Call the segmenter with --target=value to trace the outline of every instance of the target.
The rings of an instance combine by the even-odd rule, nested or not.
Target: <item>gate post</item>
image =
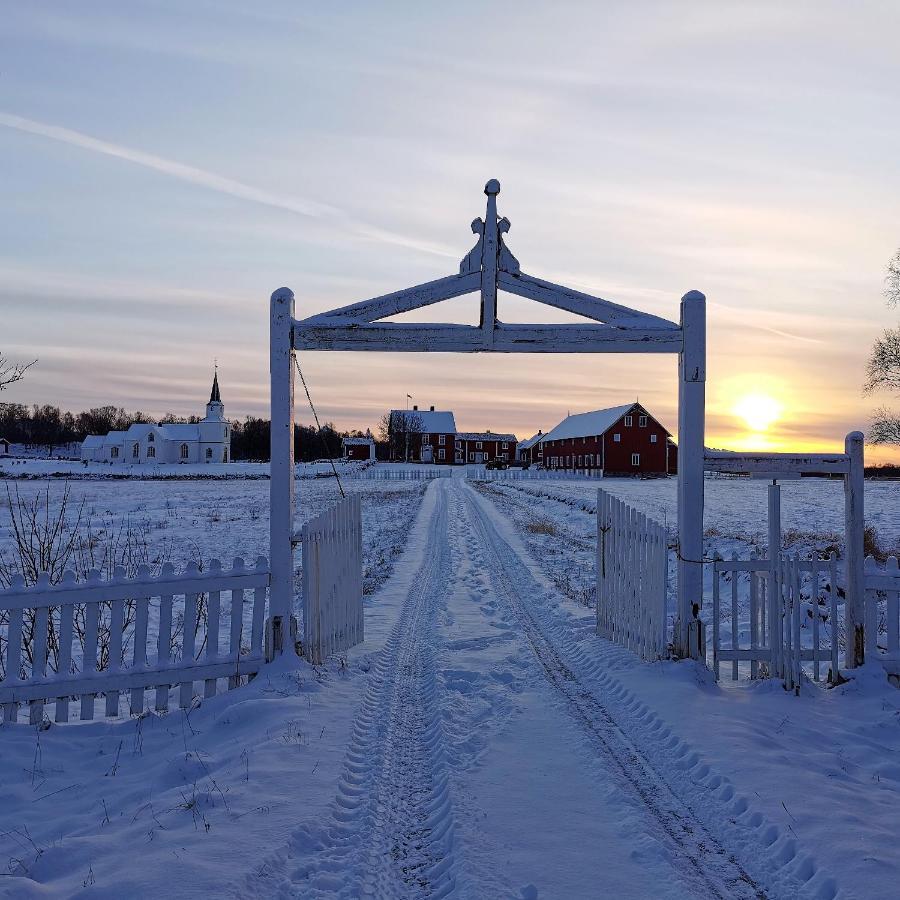
[[[294,374],[292,340],[294,309],[294,293],[284,286],[271,295],[270,339],[271,417],[270,445],[270,608],[266,631],[266,658],[270,661],[290,646],[290,637],[295,631],[293,624],[293,551],[292,540],[294,497]]]
[[[845,507],[846,577],[845,615],[845,667],[849,669],[864,664],[865,642],[864,627],[865,615],[864,534],[864,436],[862,432],[857,431],[847,434],[845,441],[845,451],[849,459],[849,468],[844,477]]]
[[[679,356],[678,467],[678,605],[674,639],[676,655],[683,657],[700,658],[706,650],[698,615],[703,593],[703,517],[704,495],[706,328],[705,296],[698,291],[689,291],[681,300],[682,349]]]

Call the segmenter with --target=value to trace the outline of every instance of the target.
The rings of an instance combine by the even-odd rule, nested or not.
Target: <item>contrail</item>
[[[123,160],[180,180],[244,200],[311,218],[327,219],[362,238],[406,247],[431,254],[455,259],[460,255],[445,247],[364,224],[350,217],[339,208],[307,199],[277,195],[211,172],[152,154],[99,139],[68,128],[40,122],[16,115],[0,111],[0,125],[22,132],[40,136],[85,150]]]

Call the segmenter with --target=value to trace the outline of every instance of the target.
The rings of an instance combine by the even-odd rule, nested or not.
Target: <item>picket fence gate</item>
[[[886,561],[884,568],[880,568],[872,556],[865,559],[865,594],[866,598],[865,619],[866,659],[877,659],[891,676],[900,676],[900,566],[896,557],[889,557]]]
[[[352,494],[335,506],[304,525],[302,531],[303,654],[312,664],[321,664],[329,656],[342,652],[364,640],[361,509],[359,494]]]
[[[665,658],[668,654],[666,606],[668,562],[667,537],[663,526],[601,489],[597,499],[596,628],[598,634],[631,650],[647,661]]]
[[[86,581],[78,582],[74,573],[67,570],[59,584],[51,584],[45,573],[29,588],[18,575],[0,597],[0,661],[4,662],[0,691],[5,723],[17,722],[19,704],[29,703],[31,725],[43,721],[45,703],[54,702],[56,722],[68,722],[70,703],[78,701],[81,720],[94,719],[96,698],[104,694],[106,716],[120,715],[119,693],[130,691],[129,712],[140,715],[144,710],[146,688],[155,688],[155,709],[160,712],[169,711],[171,686],[179,686],[179,707],[188,708],[194,699],[194,681],[204,681],[204,697],[216,695],[218,679],[227,679],[227,688],[238,687],[243,677],[255,674],[263,664],[263,638],[269,575],[267,559],[260,557],[251,569],[238,557],[227,572],[218,560],[211,560],[205,572],[193,561],[179,575],[168,562],[154,578],[147,566],[140,566],[134,578],[126,578],[124,568],[117,567],[111,579],[103,580],[99,571],[91,571]],[[229,594],[230,606],[223,607],[223,594]]]
[[[807,673],[816,681],[822,680],[822,663],[828,664],[825,674],[832,681],[839,665],[839,627],[836,553],[832,552],[827,558],[801,559],[799,555],[780,554],[773,569],[772,560],[752,554],[749,559],[739,559],[735,553],[730,560],[718,559],[713,561],[712,666],[717,681],[721,676],[721,664],[730,662],[731,678],[736,681],[743,671],[752,678],[767,676],[783,678],[786,689],[796,690]],[[726,616],[730,621],[728,647],[724,646],[721,624]],[[741,605],[745,597],[748,618],[745,628]],[[819,600],[826,592],[828,597],[824,604]]]

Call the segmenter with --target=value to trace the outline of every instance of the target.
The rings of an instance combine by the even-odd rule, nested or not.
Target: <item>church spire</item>
[[[214,378],[209,402],[221,402],[220,392],[217,377],[217,365],[216,363],[214,373]]]

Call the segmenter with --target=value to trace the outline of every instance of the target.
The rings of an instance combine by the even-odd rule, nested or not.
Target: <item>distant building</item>
[[[342,441],[342,455],[345,460],[362,461],[375,461],[375,440],[368,431],[365,437],[345,437]]]
[[[428,411],[420,410],[414,405],[412,410],[391,410],[389,416],[389,434],[390,460],[442,464],[451,464],[464,461],[456,459],[455,450],[456,426],[454,415],[452,411],[436,411],[433,405]]]
[[[205,417],[195,424],[132,424],[127,431],[114,431],[104,435],[87,435],[81,446],[81,459],[87,461],[104,461],[114,463],[143,464],[176,463],[226,463],[230,461],[231,426],[224,418],[224,406],[222,402],[216,372]]]
[[[536,434],[524,441],[518,443],[517,450],[517,458],[519,462],[529,465],[537,465],[543,462],[543,454],[541,442],[544,436],[543,432],[540,430]]]
[[[454,461],[475,464],[485,463],[495,460],[506,462],[516,459],[517,437],[513,434],[499,434],[488,431],[480,433],[457,433],[455,441]]]
[[[8,455],[9,453],[10,441],[4,438],[0,438],[0,455]]]
[[[668,431],[637,402],[626,405],[569,416],[540,439],[545,468],[553,470],[601,470],[605,475],[646,474],[665,475],[672,471],[672,443]]]

